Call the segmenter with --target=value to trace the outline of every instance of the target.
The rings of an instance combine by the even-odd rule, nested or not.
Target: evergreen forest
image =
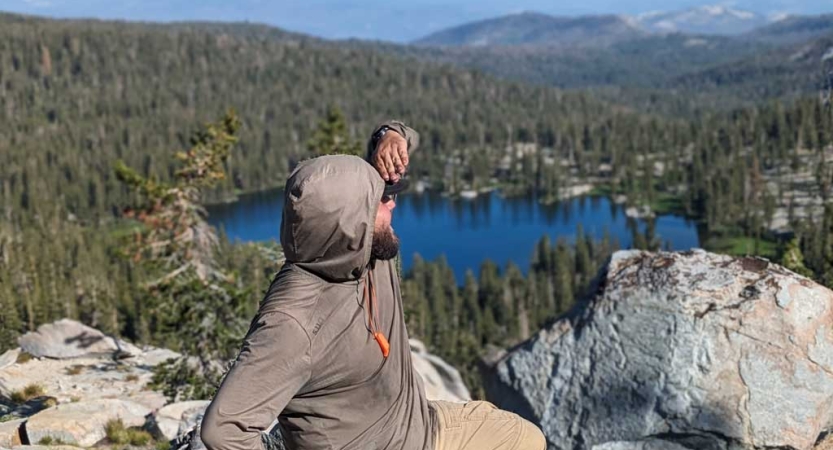
[[[206,224],[205,204],[233,201],[240,194],[281,187],[297,161],[328,152],[360,152],[377,122],[400,118],[421,133],[421,145],[411,160],[412,177],[452,197],[466,191],[498,189],[505,195],[533,195],[546,204],[560,202],[577,186],[657,214],[673,212],[694,219],[709,250],[765,256],[833,288],[833,205],[829,199],[833,177],[833,117],[828,68],[804,66],[809,73],[793,73],[802,89],[769,90],[746,101],[681,106],[672,86],[622,92],[559,87],[449,63],[448,54],[380,44],[327,41],[254,24],[181,23],[164,24],[48,19],[0,13],[0,352],[16,345],[17,336],[65,316],[135,342],[167,347],[201,359],[199,371],[215,384],[223,362],[231,359],[268,283],[283,261],[277,243],[233,243]],[[593,278],[620,244],[610,239],[595,240],[579,229],[575,241],[541,239],[527,267],[501,268],[490,260],[458,281],[446,262],[415,260],[411,271],[402,275],[408,329],[432,351],[459,368],[476,396],[483,396],[477,365],[490,350],[514,346],[569,309],[592,289]],[[158,376],[176,398],[201,398],[211,390],[182,388],[194,367],[172,365]],[[751,63],[730,76],[745,90],[755,90],[749,82],[770,76],[765,65]],[[719,65],[679,81],[694,90],[714,85],[726,72]],[[634,238],[634,247],[656,250],[660,245],[650,228]],[[774,49],[749,45],[743,55]],[[784,80],[784,69],[772,79]]]

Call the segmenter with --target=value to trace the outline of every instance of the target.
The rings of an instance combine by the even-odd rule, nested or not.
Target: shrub
[[[24,351],[21,351],[18,355],[16,361],[17,364],[23,364],[33,359],[34,357],[30,354]]]
[[[105,433],[108,440],[113,444],[129,444],[133,446],[144,446],[153,441],[152,437],[147,431],[136,428],[126,428],[121,419],[114,419],[107,422],[105,426]]]
[[[45,395],[45,391],[43,387],[37,384],[29,384],[21,390],[12,392],[10,397],[12,401],[18,404],[21,404],[33,398]]]
[[[169,359],[165,362],[154,367],[154,375],[149,387],[154,390],[161,391],[170,402],[209,399],[213,398],[225,374],[230,368],[231,362],[221,372],[219,367],[204,369],[202,365],[191,362],[186,356],[179,359]]]
[[[134,428],[130,428],[128,431],[128,435],[129,443],[133,446],[144,446],[152,441],[152,437],[147,431],[139,429]]]
[[[110,419],[105,425],[105,433],[108,440],[114,444],[126,444],[129,440],[129,435],[121,419]]]

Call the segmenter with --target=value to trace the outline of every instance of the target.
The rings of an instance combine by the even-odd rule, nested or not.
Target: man
[[[236,362],[206,412],[200,436],[209,450],[245,450],[262,448],[261,437],[277,416],[288,449],[422,450],[544,450],[546,445],[540,430],[514,414],[498,410],[486,402],[455,403],[426,401],[421,379],[413,369],[394,258],[400,244],[390,224],[395,202],[393,197],[405,184],[398,182],[418,141],[416,133],[399,122],[392,122],[374,132],[369,155],[377,170],[359,158],[348,156],[325,156],[302,162],[287,180],[281,239],[287,261],[271,285],[248,332]]]

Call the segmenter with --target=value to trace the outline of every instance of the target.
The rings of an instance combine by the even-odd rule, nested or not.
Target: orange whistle
[[[390,345],[388,341],[385,337],[381,332],[375,332],[374,337],[379,345],[383,355],[383,357],[387,358],[389,354],[390,349]]]

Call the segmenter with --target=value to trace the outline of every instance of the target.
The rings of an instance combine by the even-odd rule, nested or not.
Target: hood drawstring
[[[368,330],[377,342],[382,352],[384,358],[388,357],[390,349],[390,344],[382,332],[378,330],[378,306],[376,303],[376,293],[375,284],[373,281],[373,272],[371,268],[368,272],[368,274],[364,289],[363,299],[368,306],[368,319],[369,325]]]

